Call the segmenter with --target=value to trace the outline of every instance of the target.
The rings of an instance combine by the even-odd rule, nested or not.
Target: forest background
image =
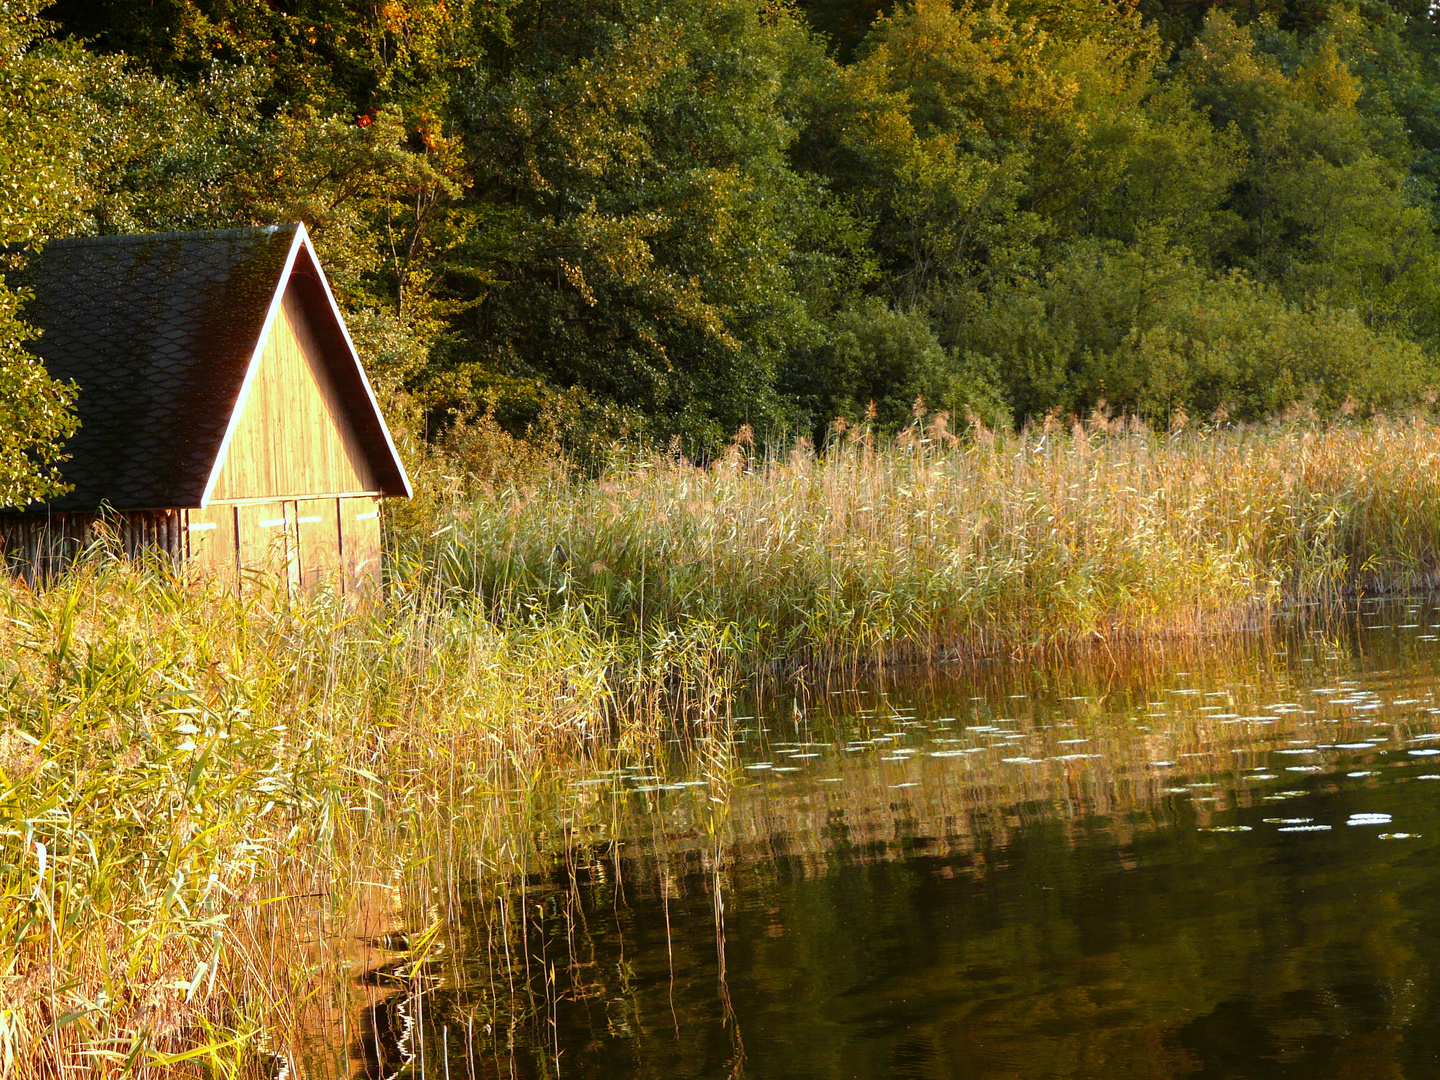
[[[640,437],[703,458],[747,423],[761,440],[820,439],[838,418],[898,429],[917,404],[992,425],[1105,407],[1165,426],[1181,414],[1249,421],[1295,411],[1371,413],[1433,401],[1440,372],[1440,14],[1424,0],[1140,0],[1021,0],[997,5],[925,0],[885,7],[875,0],[189,0],[0,0],[0,237],[8,270],[53,236],[307,222],[363,354],[402,429],[433,441],[483,415],[515,435],[544,433],[582,463],[618,439]],[[0,503],[19,504],[53,490],[55,446],[74,425],[72,389],[51,382],[29,352],[22,293],[0,284]]]

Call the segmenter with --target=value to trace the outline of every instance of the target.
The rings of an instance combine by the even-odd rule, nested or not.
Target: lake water
[[[358,1045],[362,1075],[445,1077],[864,1078],[1368,1078],[1440,1077],[1440,611],[1428,603],[1369,604],[1320,626],[1281,626],[1268,636],[1126,660],[1099,657],[1059,667],[999,663],[908,675],[892,684],[771,693],[756,718],[735,717],[733,759],[668,744],[607,774],[574,780],[553,806],[547,838],[556,858],[503,898],[475,893],[431,978],[378,1004]]]

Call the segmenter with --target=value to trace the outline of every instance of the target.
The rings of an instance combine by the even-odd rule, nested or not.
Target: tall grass
[[[482,598],[497,619],[587,606],[601,625],[618,634],[677,632],[695,618],[726,629],[740,651],[760,660],[809,658],[827,665],[1020,649],[1079,640],[1140,637],[1249,620],[1283,602],[1332,597],[1348,590],[1427,588],[1440,566],[1440,427],[1425,420],[1320,428],[1311,426],[1155,434],[1137,424],[1099,419],[1066,432],[991,433],[980,427],[960,441],[936,423],[878,449],[867,437],[844,439],[819,458],[803,445],[787,455],[759,454],[739,440],[725,459],[705,469],[668,456],[630,459],[591,483],[555,479],[527,490],[513,485],[478,497],[455,496],[440,510],[440,524],[413,531],[397,550],[397,564],[455,594]]]
[[[1279,603],[1357,588],[1416,588],[1432,583],[1440,528],[1440,427],[1421,420],[1352,427],[1161,434],[1099,420],[1073,430],[1004,435],[977,428],[958,441],[936,423],[883,447],[859,436],[814,453],[759,454],[744,439],[708,468],[667,456],[629,457],[592,481],[541,462],[521,477],[492,468],[477,485],[447,462],[414,506],[391,508],[389,581],[385,601],[357,611],[322,595],[295,603],[256,587],[243,593],[113,557],[102,546],[61,580],[33,588],[8,578],[0,586],[0,1076],[236,1075],[326,1047],[334,1060],[313,1070],[344,1072],[357,1009],[382,989],[349,978],[398,929],[410,932],[409,973],[440,948],[458,881],[500,881],[531,864],[534,831],[564,765],[647,751],[676,729],[694,733],[710,788],[705,806],[723,808],[732,767],[724,707],[732,673],[773,662],[847,665],[1104,639],[1106,643],[1254,619]]]
[[[68,578],[36,593],[13,581],[0,587],[0,1050],[0,1076],[171,1075],[185,1068],[229,1076],[243,1063],[292,1058],[300,1045],[329,1045],[343,1067],[352,1009],[315,991],[346,984],[345,971],[369,938],[395,929],[398,909],[439,917],[428,891],[464,862],[466,877],[506,876],[525,863],[528,803],[544,767],[600,748],[651,739],[656,717],[685,715],[687,700],[664,689],[671,685],[715,695],[705,653],[689,667],[676,651],[639,669],[621,642],[603,638],[576,613],[497,630],[470,608],[428,606],[423,597],[397,590],[390,603],[355,612],[325,599],[291,606],[257,588],[238,599],[231,590],[179,580],[161,566],[135,567],[100,552],[80,564]]]

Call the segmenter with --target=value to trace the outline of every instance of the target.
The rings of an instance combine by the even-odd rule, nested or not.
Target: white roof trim
[[[259,336],[201,499],[200,508],[208,506],[224,465],[228,450],[246,403],[299,253],[303,247],[309,257],[380,429],[395,468],[401,480],[407,498],[413,496],[413,489],[379,405],[329,285],[327,279],[304,224],[299,223]]]
[[[333,316],[340,331],[382,434],[396,470],[402,482],[406,498],[413,497],[413,489],[378,402],[330,287],[321,263],[302,222],[298,229],[298,236],[310,258]],[[287,265],[286,272],[287,280],[292,266]]]
[[[306,238],[303,223],[298,226],[253,351],[238,395],[200,501],[200,509],[208,506],[227,456],[228,450],[238,425],[258,370],[261,358],[282,304],[283,296],[297,256]]]

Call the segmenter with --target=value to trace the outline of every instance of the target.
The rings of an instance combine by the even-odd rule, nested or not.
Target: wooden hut
[[[304,226],[53,240],[17,277],[34,293],[24,317],[43,332],[31,345],[55,378],[77,383],[80,430],[67,442],[62,474],[72,490],[50,502],[0,516],[5,549],[12,562],[31,569],[54,564],[108,526],[129,554],[152,551],[244,581],[248,571],[279,571],[293,589],[329,582],[346,592],[378,584],[380,567],[379,499],[410,496],[411,486]]]

